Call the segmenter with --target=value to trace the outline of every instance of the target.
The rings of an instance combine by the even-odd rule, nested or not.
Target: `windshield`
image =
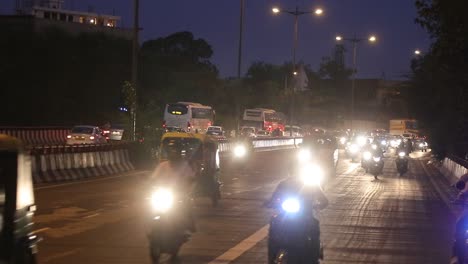
[[[188,106],[187,106],[183,104],[169,104],[167,107],[167,113],[174,115],[183,115],[187,114],[188,110]]]
[[[82,134],[92,134],[93,132],[93,128],[87,127],[74,127],[71,131],[71,133]]]
[[[192,118],[199,119],[210,119],[210,121],[213,117],[213,112],[211,109],[199,108],[192,108]]]

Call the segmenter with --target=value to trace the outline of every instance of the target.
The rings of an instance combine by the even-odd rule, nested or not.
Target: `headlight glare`
[[[300,149],[298,152],[298,159],[301,161],[306,161],[310,160],[311,156],[311,152],[309,150],[305,149]]]
[[[406,155],[406,153],[404,152],[400,152],[398,153],[399,157],[405,157]]]
[[[246,155],[247,151],[245,146],[243,145],[238,145],[234,147],[234,155],[237,157],[242,157]]]
[[[316,186],[320,185],[324,176],[324,173],[320,167],[315,165],[309,164],[303,166],[300,170],[300,175],[299,175],[304,185],[311,186]]]
[[[298,200],[293,198],[289,198],[284,201],[283,202],[281,206],[283,210],[289,213],[297,213],[300,209],[300,204]]]
[[[380,157],[373,157],[374,162],[378,162],[382,159]]]
[[[369,160],[373,157],[372,156],[371,152],[367,151],[366,150],[363,154],[363,159],[365,160]]]
[[[172,208],[174,201],[173,193],[168,189],[162,188],[160,188],[153,192],[151,196],[151,204],[154,211],[163,213],[167,211],[171,208]]]

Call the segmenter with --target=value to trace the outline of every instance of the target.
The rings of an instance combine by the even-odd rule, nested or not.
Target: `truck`
[[[419,134],[418,121],[414,119],[394,119],[389,121],[389,133],[392,135],[396,135],[401,136],[407,138],[413,138],[418,137]]]

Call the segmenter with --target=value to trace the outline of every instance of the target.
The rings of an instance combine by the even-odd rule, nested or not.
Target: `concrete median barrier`
[[[43,145],[58,145],[65,144],[66,140],[66,136],[70,133],[70,128],[62,127],[0,127],[0,134],[5,134],[21,139],[24,144],[28,146]]]
[[[450,182],[454,182],[458,180],[462,176],[468,173],[468,162],[462,159],[455,156],[450,155],[443,159],[441,166],[438,167],[440,171]]]
[[[116,145],[99,145],[67,146],[39,147],[31,148],[33,180],[37,183],[45,183],[84,179],[103,175],[107,175],[120,173],[135,169],[130,160],[128,147],[124,144]]]

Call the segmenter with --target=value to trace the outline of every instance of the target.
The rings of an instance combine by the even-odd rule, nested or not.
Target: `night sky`
[[[323,16],[304,15],[299,18],[299,36],[297,59],[311,65],[317,71],[321,57],[331,55],[335,42],[335,35],[366,37],[370,34],[377,34],[378,42],[374,44],[363,43],[359,44],[357,61],[358,67],[358,77],[371,78],[380,78],[385,74],[386,79],[401,79],[403,75],[409,73],[409,64],[415,49],[427,50],[430,43],[428,36],[414,21],[416,14],[413,0],[319,0],[315,1],[295,0],[245,0],[246,4],[245,13],[243,67],[244,74],[249,64],[259,60],[278,64],[292,60],[293,32],[294,16],[286,14],[272,15],[271,8],[275,6],[293,10],[297,4],[301,10],[311,10],[317,7],[323,8],[325,12]],[[219,70],[222,77],[236,76],[237,67],[237,57],[239,26],[239,0],[140,0],[141,12],[142,41],[163,36],[179,31],[191,30],[197,38],[204,38],[213,47],[214,53],[212,60]],[[91,4],[96,12],[122,16],[121,26],[131,27],[133,0],[65,0],[65,7],[86,11]],[[0,10],[3,14],[10,13],[14,5],[14,0],[7,0],[8,4],[2,3]],[[348,50],[346,64],[351,65],[351,46],[347,44]]]

